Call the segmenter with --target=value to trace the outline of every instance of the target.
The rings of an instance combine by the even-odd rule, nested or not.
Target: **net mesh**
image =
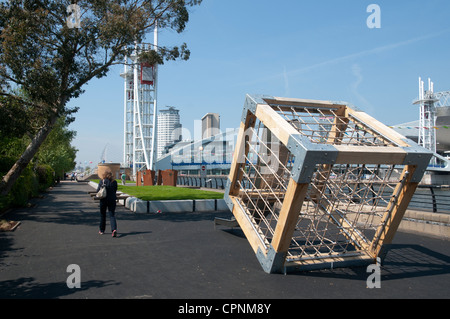
[[[393,199],[396,186],[400,181],[402,168],[394,165],[342,164],[327,164],[317,163],[303,203],[287,255],[287,262],[302,259],[317,259],[356,254],[367,248],[374,239],[375,231],[381,224],[382,217]],[[254,127],[247,130],[245,137],[245,146],[248,150],[240,169],[242,178],[237,180],[240,190],[237,199],[267,250],[273,238],[288,186],[295,157],[260,120],[256,119]],[[393,147],[394,143],[348,114],[344,115],[337,109],[304,108],[272,105],[273,109],[279,114],[302,135],[308,138],[312,143],[323,144],[335,144],[359,146]]]

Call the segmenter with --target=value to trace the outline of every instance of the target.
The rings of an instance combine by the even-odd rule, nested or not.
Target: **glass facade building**
[[[179,110],[174,107],[169,107],[166,109],[160,110],[157,119],[157,158],[160,158],[165,152],[165,148],[169,145],[179,142],[182,139],[181,132],[182,125],[180,123],[180,117]]]

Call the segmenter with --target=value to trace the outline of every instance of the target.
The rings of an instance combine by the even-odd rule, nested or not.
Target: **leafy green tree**
[[[56,178],[63,178],[64,173],[74,169],[76,164],[75,160],[77,151],[71,144],[72,141],[76,134],[75,131],[68,130],[64,118],[60,118],[46,140],[41,146],[35,157],[38,164],[45,164],[50,166],[54,170]]]
[[[157,24],[160,29],[168,28],[182,33],[189,19],[188,8],[200,4],[202,0],[97,0],[91,1],[79,0],[74,7],[71,1],[51,1],[11,0],[0,2],[0,92],[2,113],[8,114],[13,106],[33,118],[36,127],[28,146],[6,175],[3,176],[0,186],[0,194],[7,194],[21,173],[37,152],[52,130],[59,118],[66,117],[69,121],[76,109],[67,108],[67,102],[83,93],[83,88],[91,79],[104,77],[112,65],[122,63],[126,54],[130,54],[134,47],[135,42],[142,42],[147,31]],[[185,44],[179,47],[158,49],[159,60],[188,59],[190,53]],[[19,88],[24,94],[16,94]],[[21,123],[16,123],[17,128],[21,127]],[[74,14],[76,19],[73,24]]]

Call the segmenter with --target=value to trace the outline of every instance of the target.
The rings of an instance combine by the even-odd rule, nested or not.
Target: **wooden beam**
[[[348,124],[347,109],[345,106],[335,112],[336,116],[334,118],[333,125],[327,140],[327,144],[340,145],[342,141],[343,136]],[[323,164],[318,167],[316,182],[316,189],[311,196],[313,200],[321,196],[324,190],[326,179],[327,181],[331,173],[332,168],[332,164]]]
[[[298,131],[293,127],[279,114],[274,110],[273,110],[271,106],[262,104],[258,104],[256,110],[256,116],[284,145],[288,145],[289,137],[292,135],[298,134]]]
[[[365,125],[373,129],[378,135],[382,135],[383,137],[387,138],[401,147],[409,147],[410,145],[404,141],[405,137],[399,133],[388,127],[367,114],[368,113],[353,110],[349,108],[348,110],[349,114],[353,116],[356,119],[360,121]]]
[[[285,264],[285,268],[293,268],[297,271],[309,271],[319,269],[332,268],[346,267],[367,265],[372,263],[375,261],[370,255],[360,252],[360,255],[352,256],[350,253],[348,257],[344,255],[337,257],[326,257],[313,259],[299,260],[292,260],[294,261],[287,260]]]
[[[332,128],[331,129],[327,140],[327,144],[332,144],[337,145],[341,144],[343,137],[348,125],[349,120],[348,117],[348,112],[347,107],[340,107],[339,109],[335,111],[335,115]]]
[[[234,204],[232,212],[236,220],[244,233],[254,252],[257,253],[259,247],[259,249],[264,252],[267,250],[266,244],[261,241],[264,240],[264,235],[258,232],[255,225],[250,221],[250,215],[245,207],[241,206],[238,202],[238,198],[229,196]]]
[[[317,100],[305,99],[289,98],[279,97],[275,97],[272,99],[264,98],[264,101],[269,104],[284,106],[295,107],[303,107],[324,108],[337,109],[341,107],[346,107],[345,104],[336,103],[331,101]]]
[[[241,122],[239,132],[237,137],[237,141],[234,153],[229,175],[229,179],[231,183],[230,188],[230,195],[236,195],[239,193],[239,189],[237,181],[242,179],[242,172],[240,171],[241,167],[245,164],[245,158],[248,154],[249,150],[249,146],[247,145],[246,140],[247,139],[251,140],[251,130],[247,130],[251,127],[254,127],[256,120],[255,115],[250,112],[248,112],[245,123]]]
[[[394,147],[361,146],[335,145],[334,146],[338,151],[338,155],[336,161],[337,164],[384,164],[388,165],[397,164],[402,164],[407,154],[403,149]]]
[[[381,224],[377,230],[370,248],[370,252],[374,257],[378,257],[384,245],[389,245],[392,241],[397,231],[401,221],[409,204],[411,199],[415,192],[419,184],[410,182],[414,174],[416,168],[415,166],[407,165],[404,169],[400,180],[406,179],[405,183],[399,182],[396,187],[393,194],[398,194],[396,199],[393,198],[388,205],[385,213],[381,221]]]
[[[277,253],[282,252],[287,252],[289,248],[293,233],[295,229],[304,199],[308,188],[308,184],[298,184],[292,179],[290,179],[288,187],[279,216],[272,241],[272,246]]]

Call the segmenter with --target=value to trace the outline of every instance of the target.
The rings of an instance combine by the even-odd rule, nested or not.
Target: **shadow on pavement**
[[[59,282],[55,283],[37,283],[34,278],[28,277],[24,278],[19,278],[15,280],[9,280],[1,282],[2,289],[0,291],[0,299],[12,299],[16,298],[25,299],[44,299],[58,298],[70,295],[73,293],[94,288],[100,288],[108,286],[119,285],[119,283],[112,281],[103,281],[93,280],[85,282],[83,281],[80,289],[69,289],[66,283]]]

